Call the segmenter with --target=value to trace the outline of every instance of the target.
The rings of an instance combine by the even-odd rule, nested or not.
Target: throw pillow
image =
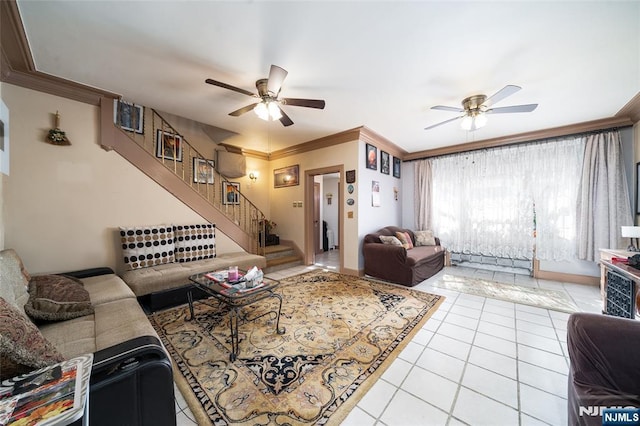
[[[432,246],[436,245],[435,238],[431,230],[424,230],[420,231],[413,231],[416,239],[416,246]]]
[[[410,236],[407,232],[401,232],[399,231],[395,233],[396,236],[400,241],[403,247],[408,250],[413,248],[413,244],[412,240]]]
[[[94,309],[91,303],[89,293],[83,286],[82,282],[76,278],[59,275],[43,275],[33,277],[29,284],[29,298],[25,306],[25,311],[31,318],[36,319],[50,321],[57,321],[66,320],[87,315],[94,313]]]
[[[120,228],[121,241],[125,265],[130,269],[134,269],[175,262],[175,252],[174,234],[172,226],[159,226]]]
[[[53,345],[43,336],[35,325],[23,314],[2,298],[0,298],[0,358],[2,362],[2,368],[0,368],[0,375],[2,379],[9,378],[22,373],[54,364],[63,361],[63,357]],[[15,368],[3,368],[17,365],[17,372]]]
[[[175,236],[175,257],[178,262],[184,262],[212,258],[216,257],[215,234],[215,224],[209,223],[204,224],[184,225],[174,225],[173,228]]]
[[[379,236],[380,240],[385,244],[389,245],[402,246],[402,244],[400,240],[394,236]]]

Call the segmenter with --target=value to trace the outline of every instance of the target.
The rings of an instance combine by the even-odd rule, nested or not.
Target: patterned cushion
[[[29,284],[29,299],[25,307],[25,311],[31,318],[49,321],[56,321],[65,320],[92,314],[94,309],[91,303],[89,293],[83,286],[82,282],[76,278],[59,275],[43,275],[33,277]]]
[[[175,257],[178,262],[184,262],[212,258],[216,257],[215,234],[215,224],[206,223],[204,224],[182,225],[174,225],[175,241]]]
[[[425,230],[421,231],[413,231],[416,239],[416,246],[432,246],[436,245],[435,238],[431,230]]]
[[[400,240],[394,236],[381,236],[383,235],[379,236],[379,237],[383,244],[399,246],[403,246]]]
[[[408,250],[413,248],[413,244],[412,240],[410,236],[407,232],[401,232],[399,231],[395,233],[396,236],[400,241],[403,247]]]
[[[156,226],[120,228],[120,233],[124,259],[125,264],[131,269],[135,269],[174,262],[175,258],[174,252],[175,248],[173,227],[159,225]]]
[[[65,359],[50,342],[44,338],[38,329],[29,319],[13,306],[0,297],[0,364],[0,377],[4,379],[35,369],[61,362]]]

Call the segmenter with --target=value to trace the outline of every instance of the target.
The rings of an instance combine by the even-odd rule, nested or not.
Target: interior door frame
[[[314,176],[335,173],[340,173],[339,188],[342,189],[342,185],[340,185],[344,178],[344,165],[336,165],[315,169],[305,170],[304,207],[304,262],[307,266],[315,263],[315,253],[313,233],[314,229],[313,223],[314,217]],[[344,240],[344,214],[343,191],[339,190],[337,200],[338,204],[339,240],[341,247]],[[340,263],[339,272],[342,272],[344,268],[344,249],[339,249],[340,255],[339,254]]]

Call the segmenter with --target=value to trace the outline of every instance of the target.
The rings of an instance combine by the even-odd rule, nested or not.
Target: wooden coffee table
[[[287,330],[279,325],[282,303],[282,296],[274,291],[281,282],[264,276],[262,286],[248,289],[239,289],[234,286],[228,287],[229,283],[225,280],[217,281],[206,276],[212,273],[200,273],[189,277],[196,287],[215,299],[222,304],[227,306],[229,310],[229,318],[231,341],[231,352],[230,359],[233,363],[237,358],[239,350],[239,340],[238,326],[257,320],[266,315],[275,315],[275,331],[279,334],[284,334]],[[279,303],[277,311],[269,311],[250,318],[248,314],[242,311],[242,308],[268,298],[277,298]],[[186,320],[190,321],[194,318],[193,297],[191,290],[187,293],[190,315]],[[225,271],[212,271],[216,273]]]

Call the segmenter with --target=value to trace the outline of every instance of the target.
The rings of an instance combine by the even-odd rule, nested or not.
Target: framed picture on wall
[[[393,176],[396,178],[400,178],[401,176],[401,162],[400,158],[394,157],[393,158]]]
[[[390,158],[389,153],[385,152],[386,151],[381,151],[380,160],[380,169],[381,173],[389,175],[390,171]]]
[[[366,166],[368,169],[377,170],[377,149],[378,148],[373,145],[367,143],[366,146]]]
[[[114,123],[124,130],[142,134],[144,133],[144,110],[143,106],[138,105],[117,99],[114,99]]]
[[[274,170],[274,188],[278,188],[299,185],[299,165],[290,166]]]
[[[214,166],[215,164],[213,160],[208,160],[201,158],[193,157],[193,179],[194,183],[209,184],[214,184]]]
[[[222,181],[222,200],[223,204],[228,205],[235,205],[239,204],[239,199],[240,183],[236,182],[230,182]]]
[[[156,137],[156,156],[160,158],[182,162],[182,137],[179,135],[171,133],[158,129]]]

